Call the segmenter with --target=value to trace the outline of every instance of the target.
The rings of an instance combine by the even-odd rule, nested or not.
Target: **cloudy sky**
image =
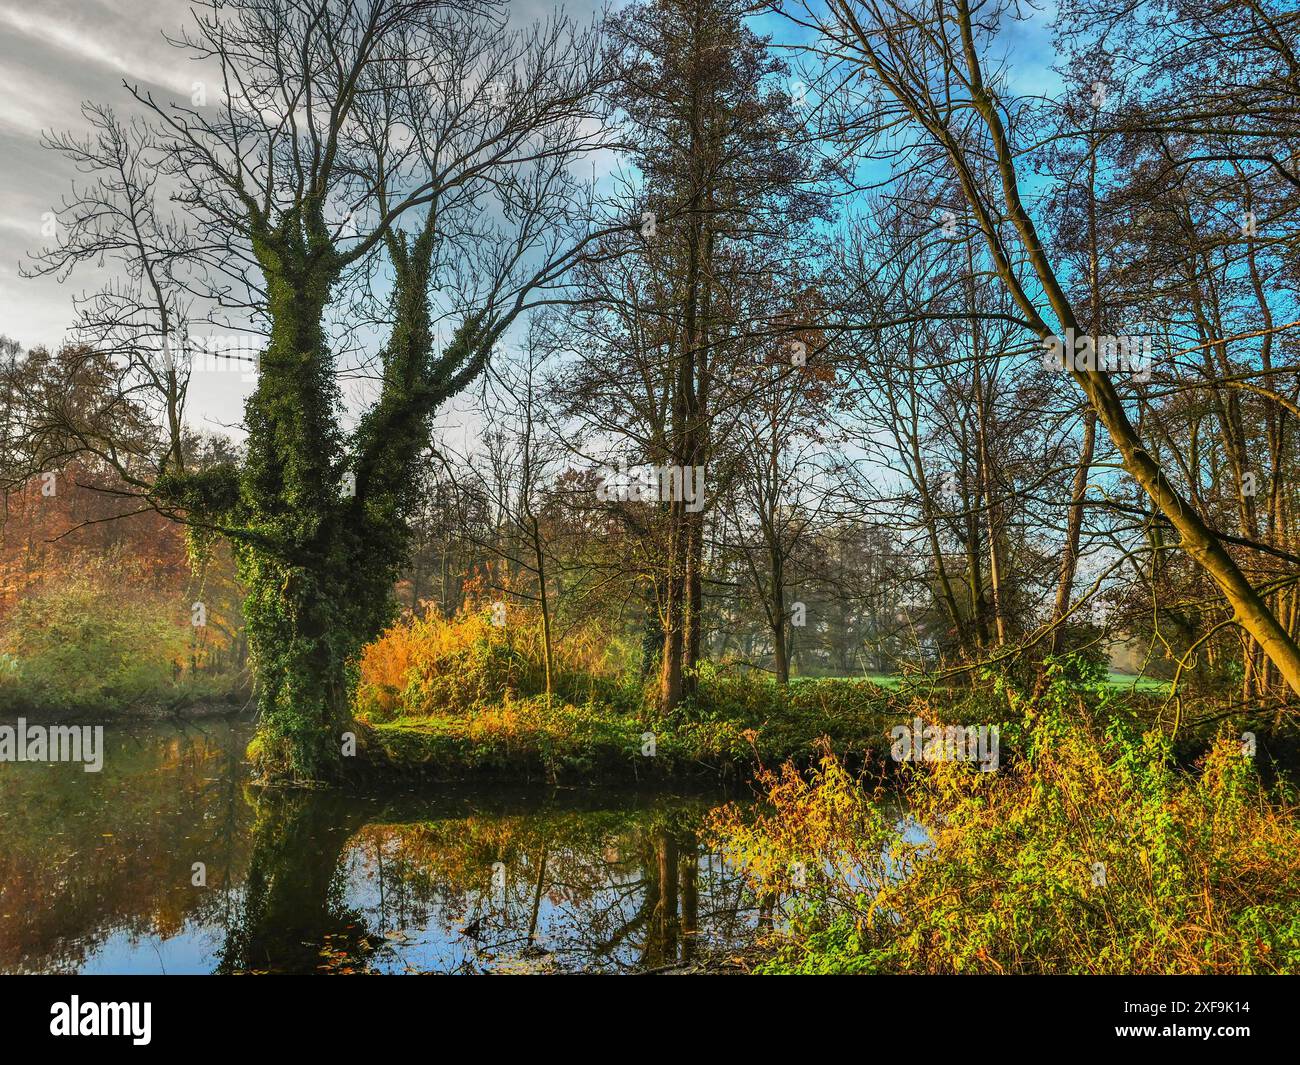
[[[184,0],[42,0],[0,0],[0,148],[4,177],[0,185],[0,332],[28,345],[59,343],[71,319],[71,293],[98,287],[90,270],[62,286],[52,279],[22,279],[17,268],[27,252],[42,245],[42,214],[56,205],[77,174],[71,163],[39,147],[42,130],[83,130],[80,104],[89,98],[114,104],[129,114],[121,84],[124,79],[169,95],[189,95],[190,65],[183,54],[165,44],[160,31],[180,28],[189,9]]]
[[[184,51],[169,46],[161,34],[179,31],[189,19],[189,0],[0,0],[0,152],[4,177],[0,187],[0,332],[29,345],[58,343],[71,319],[71,294],[99,286],[89,270],[62,285],[52,279],[21,279],[17,267],[28,251],[41,245],[41,216],[55,206],[77,174],[69,162],[39,146],[42,130],[82,132],[86,126],[79,109],[84,100],[113,104],[124,117],[134,112],[121,82],[137,84],[163,97],[189,98],[197,67]],[[544,14],[553,7],[544,0],[513,0],[511,16],[525,19]],[[574,17],[585,17],[597,6],[594,0],[570,0],[563,6]]]
[[[138,111],[123,87],[124,80],[162,98],[188,99],[200,70],[186,52],[168,45],[162,33],[175,34],[191,20],[189,0],[0,0],[0,155],[4,180],[0,184],[0,334],[17,340],[26,347],[59,345],[73,319],[72,297],[99,289],[108,276],[86,263],[67,280],[22,278],[18,270],[28,253],[49,242],[41,235],[42,215],[57,207],[77,176],[73,163],[40,146],[43,131],[83,133],[88,127],[79,109],[87,99],[110,104],[123,119]],[[223,374],[204,382],[189,413],[215,429],[236,419],[251,385],[240,374]],[[511,18],[526,22],[550,13],[556,6],[548,0],[512,0]],[[563,7],[573,17],[586,20],[598,6],[596,0],[569,0]]]

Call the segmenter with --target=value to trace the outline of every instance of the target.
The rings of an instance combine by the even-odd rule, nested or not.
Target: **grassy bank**
[[[356,714],[363,727],[355,770],[367,778],[419,776],[442,780],[482,777],[514,780],[631,783],[687,777],[742,778],[789,760],[805,768],[814,764],[823,741],[850,767],[889,767],[890,728],[919,716],[930,723],[1000,725],[1007,757],[1016,757],[1022,740],[1016,688],[995,678],[982,678],[972,687],[943,686],[925,678],[896,678],[887,686],[877,678],[798,678],[784,687],[762,674],[702,666],[695,696],[669,715],[659,714],[645,682],[618,669],[623,649],[611,648],[598,632],[568,638],[553,659],[549,695],[540,625],[519,611],[509,626],[493,626],[488,610],[446,619],[430,617],[402,621],[369,647],[361,663]],[[1115,678],[1095,671],[1089,678],[1069,678],[1092,712],[1139,727],[1164,727],[1175,720],[1162,691],[1117,685]],[[1183,708],[1174,752],[1189,762],[1206,749],[1222,715]]]
[[[607,781],[633,782],[695,776],[726,777],[749,773],[757,766],[809,755],[819,736],[830,735],[850,759],[882,748],[889,716],[897,711],[895,697],[870,681],[812,680],[782,688],[767,680],[707,670],[700,674],[698,697],[669,716],[654,713],[638,678],[620,675],[599,635],[568,640],[553,662],[551,693],[547,694],[544,656],[538,626],[524,623],[496,627],[484,611],[447,620],[432,617],[400,623],[369,647],[361,664],[357,715],[365,728],[357,769],[368,775],[419,775],[439,779],[480,776],[527,780]]]
[[[788,759],[808,761],[819,738],[830,735],[849,760],[861,761],[873,752],[883,756],[891,715],[897,713],[888,695],[866,681],[849,686],[830,683],[800,685],[787,695],[769,683],[750,684],[751,694],[763,696],[747,705],[707,711],[696,705],[668,718],[623,710],[608,703],[587,702],[580,705],[533,696],[455,712],[409,716],[373,724],[366,732],[363,759],[369,771],[446,779],[479,776],[516,780],[640,782],[685,777],[731,778]]]

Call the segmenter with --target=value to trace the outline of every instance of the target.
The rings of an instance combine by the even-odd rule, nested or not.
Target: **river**
[[[87,774],[80,764],[0,763],[0,971],[56,973],[373,972],[389,973],[630,972],[686,965],[742,947],[752,940],[759,914],[735,870],[698,840],[701,820],[724,796],[610,790],[434,786],[367,796],[251,785],[243,755],[252,727],[242,721],[107,727],[103,771]]]

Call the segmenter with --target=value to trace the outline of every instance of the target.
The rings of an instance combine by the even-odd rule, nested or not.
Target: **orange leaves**
[[[149,509],[141,513],[142,501],[120,493],[126,488],[117,480],[74,461],[47,479],[35,478],[23,491],[8,495],[6,519],[0,529],[0,620],[31,590],[81,573],[89,560],[131,558],[137,580],[152,591],[175,589],[179,597],[190,575],[182,527]]]
[[[365,648],[361,657],[358,702],[361,707],[387,715],[394,713],[398,707],[401,693],[405,687],[420,643],[421,629],[419,622],[411,623],[403,621],[393,625]]]

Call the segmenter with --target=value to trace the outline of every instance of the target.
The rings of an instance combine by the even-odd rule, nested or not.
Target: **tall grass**
[[[1167,742],[1156,733],[1138,734],[1116,720],[1099,727],[1059,687],[1046,708],[1024,722],[1023,755],[991,774],[959,762],[922,763],[906,768],[901,808],[853,778],[828,750],[814,773],[804,775],[791,766],[761,776],[767,807],[756,814],[729,805],[715,815],[711,833],[742,867],[761,897],[783,899],[789,927],[774,937],[769,972],[1039,973],[1300,973],[1300,828],[1293,794],[1283,786],[1265,790],[1238,737],[1224,731],[1191,774],[1176,770]]]
[[[494,624],[491,608],[466,610],[449,619],[432,614],[401,619],[366,648],[360,662],[357,708],[360,717],[378,722],[477,711],[546,694],[545,652],[540,618],[528,606],[510,606],[506,624]],[[568,630],[553,646],[552,695],[556,702],[582,704],[598,700],[623,707],[636,698],[618,672],[619,652],[594,625]]]

